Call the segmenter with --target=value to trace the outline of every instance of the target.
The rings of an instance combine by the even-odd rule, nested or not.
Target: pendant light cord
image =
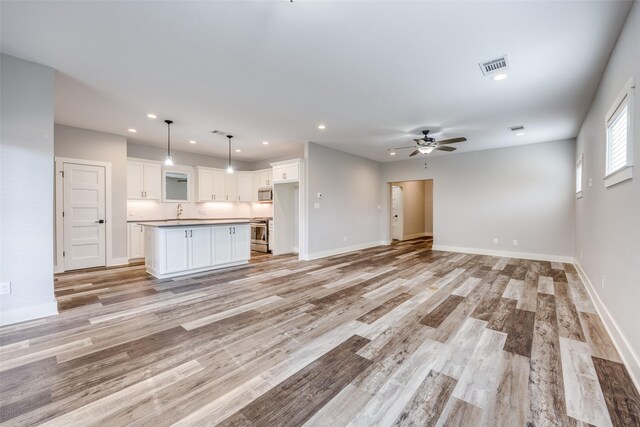
[[[231,140],[233,137],[233,135],[227,135],[229,141],[228,148],[228,167],[231,167]]]
[[[165,124],[166,122],[168,126],[168,152],[167,156],[170,157],[170,125],[174,122],[170,120],[165,120]]]

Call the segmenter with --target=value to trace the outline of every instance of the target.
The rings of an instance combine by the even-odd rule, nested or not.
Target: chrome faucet
[[[181,214],[183,213],[183,209],[181,204],[178,204],[177,207],[177,219],[180,219]]]

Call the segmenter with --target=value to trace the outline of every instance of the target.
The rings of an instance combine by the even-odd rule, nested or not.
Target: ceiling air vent
[[[513,132],[524,130],[524,126],[522,125],[517,125],[519,126],[514,126],[508,128]]]
[[[491,76],[498,73],[505,71],[509,68],[507,56],[505,54],[504,56],[480,63],[479,65],[484,76]]]

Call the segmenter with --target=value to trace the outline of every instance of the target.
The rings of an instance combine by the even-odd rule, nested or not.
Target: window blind
[[[615,115],[608,125],[607,132],[607,175],[627,165],[627,136],[628,131],[627,118],[627,105],[625,103],[622,109]]]

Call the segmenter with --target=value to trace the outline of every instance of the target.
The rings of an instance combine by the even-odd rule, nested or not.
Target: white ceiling
[[[125,135],[150,144],[166,145],[165,118],[173,119],[172,146],[177,149],[226,156],[226,138],[209,133],[216,128],[235,134],[234,145],[244,150],[238,157],[252,161],[299,151],[304,141],[312,141],[381,161],[405,159],[411,149],[390,157],[386,149],[410,144],[413,133],[425,128],[441,130],[439,137],[467,136],[469,142],[458,144],[459,152],[575,137],[631,3],[624,1],[474,1],[470,2],[332,1],[279,0],[255,2],[145,2],[68,2],[2,1],[1,52],[56,68],[56,123]],[[511,68],[507,79],[497,83],[481,75],[478,63],[508,53]],[[511,135],[507,126],[525,124],[526,136]],[[158,121],[145,118],[148,112],[158,113]],[[317,124],[326,123],[327,130],[317,130]],[[137,128],[138,134],[128,134],[127,128]]]

